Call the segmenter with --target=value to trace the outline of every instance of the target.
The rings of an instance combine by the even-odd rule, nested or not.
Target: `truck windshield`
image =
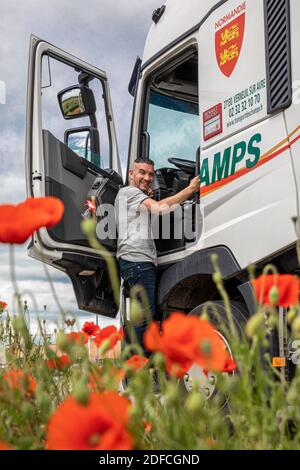
[[[153,160],[156,168],[173,167],[173,165],[168,162],[168,158],[173,157],[195,161],[196,152],[200,144],[200,131],[198,103],[192,102],[161,94],[155,91],[151,90],[150,95],[148,117],[147,131],[150,137],[150,143],[149,158]]]

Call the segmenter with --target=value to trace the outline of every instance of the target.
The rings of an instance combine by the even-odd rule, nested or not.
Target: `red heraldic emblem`
[[[226,77],[230,77],[237,63],[239,57],[243,42],[245,26],[245,13],[244,13],[220,29],[215,33],[215,47],[217,60],[219,67],[221,71]]]

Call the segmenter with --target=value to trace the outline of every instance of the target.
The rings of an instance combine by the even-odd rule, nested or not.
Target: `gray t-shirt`
[[[118,233],[118,243],[117,258],[121,258],[133,262],[143,262],[147,261],[157,265],[157,253],[155,244],[153,238],[152,239],[150,212],[140,204],[149,197],[137,187],[129,186],[119,189],[115,202],[115,210]]]

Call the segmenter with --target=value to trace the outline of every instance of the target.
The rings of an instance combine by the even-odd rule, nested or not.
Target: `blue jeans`
[[[127,285],[130,288],[136,285],[139,285],[143,287],[147,295],[151,316],[153,319],[155,315],[156,291],[156,266],[150,262],[132,262],[119,258],[120,275]],[[147,317],[143,321],[134,327],[136,337],[139,344],[143,349],[146,356],[151,355],[145,351],[143,340],[143,336],[147,326]],[[130,342],[127,329],[125,324],[125,338],[126,344]]]

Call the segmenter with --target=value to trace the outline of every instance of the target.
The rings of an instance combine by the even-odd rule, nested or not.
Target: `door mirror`
[[[65,135],[64,140],[66,145],[74,152],[79,156],[85,159],[100,168],[101,164],[99,150],[99,134],[97,129],[90,127],[80,127],[82,128],[69,129],[65,131]]]
[[[57,94],[61,111],[65,119],[72,119],[95,114],[96,110],[95,98],[93,92],[89,87],[83,85],[79,85],[66,88]]]
[[[90,160],[91,152],[91,142],[90,133],[89,129],[84,130],[80,129],[76,130],[70,130],[66,131],[66,143],[69,148],[74,152],[85,159]]]

